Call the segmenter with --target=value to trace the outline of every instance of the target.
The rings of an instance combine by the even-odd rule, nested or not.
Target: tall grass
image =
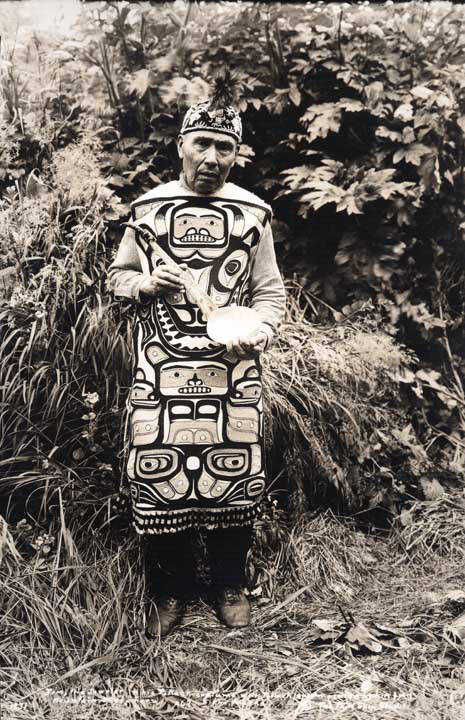
[[[101,216],[111,201],[104,188],[81,183],[81,197],[76,197],[76,184],[66,187],[66,177],[61,177],[60,189],[40,197],[28,197],[19,193],[0,209],[0,243],[17,257],[16,285],[5,292],[0,307],[0,456],[3,492],[9,494],[13,487],[24,490],[28,484],[55,492],[58,487],[65,488],[85,477],[83,488],[100,466],[113,462],[117,468],[115,453],[121,431],[119,427],[129,381],[129,354],[127,342],[131,320],[106,294],[104,284],[108,253]],[[89,406],[86,398],[89,393],[98,393],[98,403],[91,411],[98,410],[98,421],[89,424]],[[55,174],[59,176],[65,162],[62,158]],[[87,188],[88,198],[84,197],[82,188]],[[77,199],[84,203],[80,206],[73,205]],[[31,251],[34,255],[32,268],[30,261]]]
[[[265,393],[273,440],[285,461],[291,492],[295,491],[300,501],[321,499],[335,493],[349,508],[358,509],[383,483],[381,470],[400,449],[395,434],[405,422],[398,398],[399,388],[395,378],[399,370],[414,363],[413,356],[375,324],[375,314],[369,302],[348,323],[320,324],[309,321],[309,305],[299,285],[288,285],[288,302],[286,316],[275,345],[263,358]],[[409,461],[405,453],[405,469]]]
[[[79,667],[91,662],[91,666],[98,664],[99,659],[109,665],[117,659],[121,647],[140,642],[143,580],[140,572],[137,542],[133,539],[121,543],[102,536],[89,539],[88,528],[85,533],[78,517],[73,521],[66,518],[61,501],[59,508],[60,521],[55,524],[56,533],[51,556],[44,556],[40,551],[28,563],[19,555],[7,529],[1,538],[4,557],[0,572],[2,626],[17,638],[19,664],[24,672],[26,657],[39,657],[47,646],[47,661],[43,668],[45,686],[52,666],[53,682],[57,682],[56,669],[61,667],[63,676],[79,672]]]

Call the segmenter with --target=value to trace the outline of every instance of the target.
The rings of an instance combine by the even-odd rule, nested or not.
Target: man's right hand
[[[139,289],[141,293],[150,296],[154,296],[160,294],[167,294],[185,289],[182,280],[182,270],[176,267],[163,265],[158,267],[153,270],[151,276],[146,276],[140,285]]]

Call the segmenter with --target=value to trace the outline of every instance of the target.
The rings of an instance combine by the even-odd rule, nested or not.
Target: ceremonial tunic
[[[249,525],[255,518],[266,487],[266,472],[264,459],[262,393],[259,358],[242,359],[208,337],[205,320],[187,290],[179,291],[144,299],[139,296],[140,283],[161,261],[141,233],[127,229],[115,259],[109,269],[109,284],[116,297],[130,297],[137,300],[133,340],[133,380],[128,402],[130,436],[127,475],[131,492],[134,527],[139,534],[177,532],[197,525],[209,528]],[[272,209],[256,196],[232,183],[227,183],[212,197],[196,194],[180,180],[159,186],[137,200],[132,206],[132,215],[152,236],[154,241],[178,264],[185,263],[196,282],[220,307],[234,304],[254,307],[263,319],[262,328],[270,340],[284,313],[285,293],[275,258],[270,223]]]

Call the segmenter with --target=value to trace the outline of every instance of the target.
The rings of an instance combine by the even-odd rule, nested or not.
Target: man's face
[[[183,170],[187,183],[191,189],[200,194],[210,195],[222,187],[236,159],[238,148],[238,144],[235,139],[222,132],[197,130],[178,138],[178,152],[183,164]]]

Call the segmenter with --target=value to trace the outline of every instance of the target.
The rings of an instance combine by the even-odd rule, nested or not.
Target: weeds
[[[248,629],[232,632],[220,625],[204,601],[192,603],[181,627],[160,644],[144,639],[144,589],[137,538],[101,531],[90,533],[76,514],[59,499],[56,518],[44,542],[34,542],[44,530],[37,526],[2,527],[0,536],[3,559],[0,568],[0,650],[3,659],[0,675],[4,706],[12,717],[102,718],[178,717],[184,713],[212,720],[219,718],[306,718],[317,711],[322,720],[407,718],[422,719],[427,702],[432,717],[451,720],[459,718],[463,652],[460,642],[450,646],[443,631],[464,605],[446,598],[459,596],[458,589],[463,581],[462,554],[453,551],[448,557],[411,558],[393,538],[367,537],[330,513],[305,515],[295,527],[283,529],[272,551],[268,545],[268,567],[277,580],[270,595],[252,595],[253,623]],[[366,651],[353,654],[344,644],[327,642],[320,647],[314,643],[314,620],[329,627],[343,621],[343,613],[359,625],[373,623],[392,634],[398,631],[404,640],[398,648],[385,646],[378,654]],[[28,558],[24,553],[27,537],[37,548]],[[444,603],[435,590],[439,585],[444,596]]]
[[[356,509],[361,507],[371,493],[383,485],[381,466],[392,465],[393,449],[399,459],[399,444],[395,434],[403,428],[404,420],[395,399],[399,389],[392,376],[414,363],[414,357],[378,328],[365,327],[367,311],[361,324],[321,326],[307,322],[305,301],[298,287],[289,286],[287,314],[275,347],[264,356],[264,385],[273,438],[284,453],[287,467],[292,468],[290,487],[310,502],[328,495],[331,488],[339,493],[346,506]],[[404,455],[404,469],[409,469],[409,459]],[[425,455],[423,470],[429,466]],[[392,483],[388,487],[393,497]],[[357,480],[363,474],[363,482]]]
[[[396,534],[396,540],[400,542],[406,555],[412,560],[428,562],[431,557],[456,555],[461,557],[465,552],[465,499],[463,494],[450,495],[445,493],[436,499],[427,501],[417,501],[411,504],[410,508],[403,510],[395,520]]]

